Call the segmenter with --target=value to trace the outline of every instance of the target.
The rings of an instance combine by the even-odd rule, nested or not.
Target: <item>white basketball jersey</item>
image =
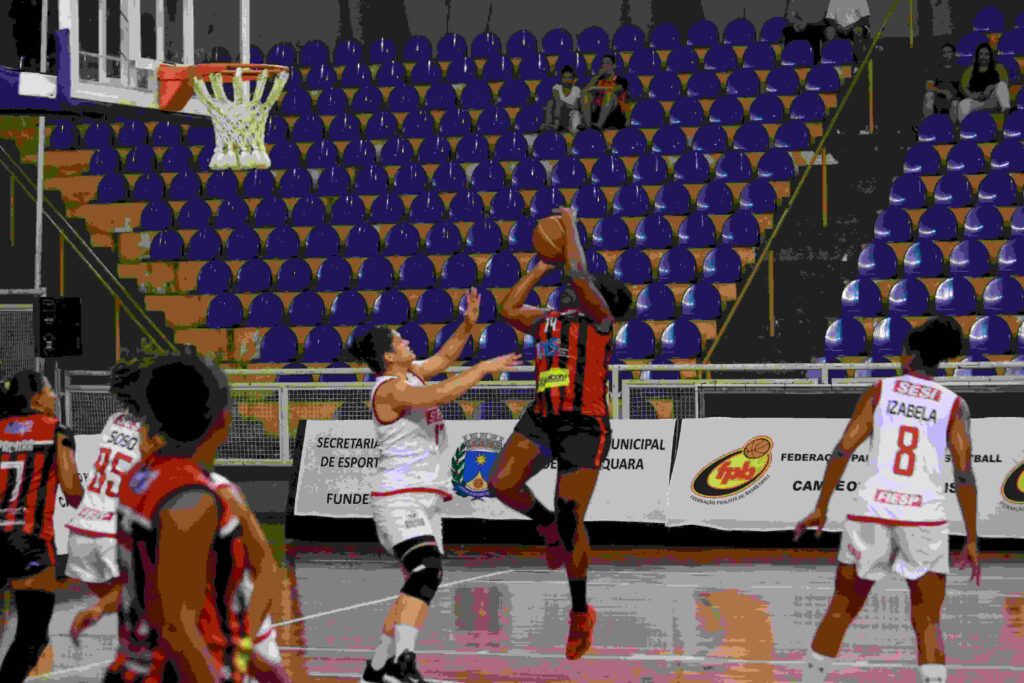
[[[396,421],[388,423],[382,422],[378,417],[374,404],[376,392],[383,383],[397,379],[393,376],[378,376],[371,395],[371,403],[380,456],[371,491],[373,495],[392,494],[401,492],[428,491],[436,492],[449,499],[452,492],[448,466],[443,460],[443,455],[446,451],[447,441],[444,419],[438,406],[427,409],[405,409]],[[406,374],[406,382],[411,386],[424,386],[423,380],[411,372]]]
[[[118,499],[122,479],[141,457],[139,449],[141,423],[126,413],[116,413],[109,418],[101,434],[98,454],[87,484],[82,501],[74,517],[67,525],[70,530],[89,536],[116,537]]]
[[[914,375],[905,375],[880,380],[880,394],[874,413],[873,445],[871,462],[874,472],[860,489],[860,498],[864,506],[863,521],[877,521],[899,524],[919,524],[940,523],[946,520],[944,487],[948,478],[943,471],[948,445],[949,425],[960,398],[956,393],[936,382]]]

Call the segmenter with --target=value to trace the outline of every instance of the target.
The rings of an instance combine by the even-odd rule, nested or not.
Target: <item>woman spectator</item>
[[[627,125],[628,93],[628,81],[616,73],[616,61],[613,55],[609,54],[602,57],[600,69],[584,89],[583,105],[584,111],[583,127],[595,126],[599,131],[606,128],[621,129]]]
[[[545,109],[545,129],[574,132],[578,129],[582,121],[582,116],[580,105],[582,94],[580,87],[576,85],[576,75],[574,69],[567,65],[561,70],[561,83],[553,86],[552,91],[552,96]]]
[[[961,121],[972,112],[982,110],[993,111],[997,109],[1004,113],[1010,112],[1010,98],[1008,86],[1008,75],[1005,67],[997,63],[993,49],[986,43],[982,43],[976,49],[973,65],[964,72],[960,85],[965,97],[958,103],[958,120]]]

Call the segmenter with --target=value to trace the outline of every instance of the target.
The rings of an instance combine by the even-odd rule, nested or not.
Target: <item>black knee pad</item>
[[[576,534],[580,521],[578,513],[578,505],[575,501],[559,498],[556,502],[556,514],[557,526],[563,545],[568,551],[572,552],[575,545]]]
[[[409,573],[409,577],[401,589],[402,593],[421,600],[429,605],[440,585],[443,578],[443,558],[435,542],[421,544],[409,550],[401,559],[403,565]]]
[[[52,592],[25,590],[15,592],[15,602],[18,618],[15,638],[0,668],[0,680],[20,681],[24,679],[35,665],[49,641],[48,633],[56,599]]]

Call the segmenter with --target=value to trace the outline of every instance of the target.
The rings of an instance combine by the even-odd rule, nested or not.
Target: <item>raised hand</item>
[[[508,370],[521,364],[521,356],[517,352],[496,357],[482,362],[481,365],[486,368],[488,373],[499,373]]]
[[[815,537],[821,538],[823,531],[823,527],[826,521],[826,515],[824,511],[816,508],[813,512],[798,523],[794,530],[794,542],[798,541],[808,529],[816,528]]]
[[[464,323],[471,326],[476,324],[479,316],[480,308],[480,294],[474,286],[467,293],[467,301],[464,316]]]

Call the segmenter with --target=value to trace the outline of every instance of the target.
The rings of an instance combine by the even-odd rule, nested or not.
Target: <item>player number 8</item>
[[[898,475],[905,476],[912,476],[914,470],[916,458],[916,448],[919,442],[919,432],[918,428],[910,426],[901,426],[898,435],[898,449],[896,453],[893,468],[893,472]]]

